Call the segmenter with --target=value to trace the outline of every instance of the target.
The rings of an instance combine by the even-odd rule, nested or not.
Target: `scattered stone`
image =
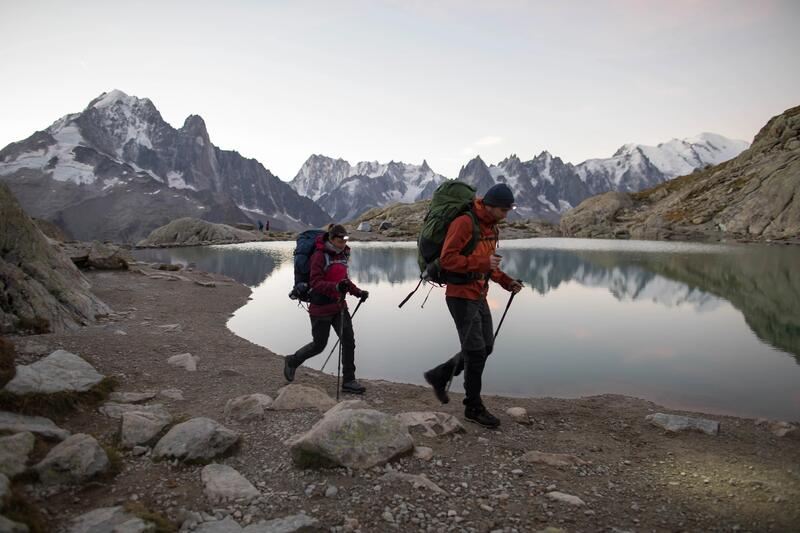
[[[7,533],[29,533],[29,529],[27,525],[16,522],[9,519],[4,516],[0,516],[0,532]]]
[[[547,492],[546,497],[552,500],[561,502],[569,504],[575,506],[582,506],[586,503],[580,498],[576,496],[567,494],[557,491]]]
[[[153,413],[168,418],[170,417],[169,413],[165,410],[162,404],[143,405],[129,404],[123,404],[112,402],[107,402],[98,408],[98,412],[113,419],[121,419],[124,413],[136,412],[141,413]]]
[[[385,474],[379,479],[385,483],[391,483],[402,482],[411,484],[415,488],[425,488],[440,494],[448,494],[436,484],[424,475],[416,475],[393,471]]]
[[[202,287],[211,288],[212,288],[216,287],[216,283],[212,281],[208,281],[194,280],[194,283]]]
[[[153,439],[172,421],[172,416],[165,412],[130,411],[122,414],[119,433],[121,447],[126,448],[132,448],[135,446],[148,443]]]
[[[115,507],[99,508],[79,516],[72,520],[67,533],[98,533],[102,532],[125,533],[132,533],[152,531],[155,530],[155,524],[144,520],[132,514],[125,511],[121,505]]]
[[[70,432],[60,428],[47,418],[34,416],[28,416],[10,412],[0,411],[0,431],[9,431],[13,433],[24,432],[30,432],[48,439],[62,440],[70,436]]]
[[[299,467],[330,467],[343,466],[356,469],[364,469],[383,464],[397,457],[411,452],[413,448],[413,440],[404,426],[392,416],[373,410],[360,409],[342,411],[322,418],[308,432],[293,436],[285,442],[290,448],[293,460]]]
[[[112,392],[108,398],[109,401],[117,403],[143,403],[156,397],[156,393],[152,392],[145,392],[141,393],[137,392]]]
[[[326,498],[332,498],[338,495],[339,490],[338,489],[335,485],[328,485],[326,489],[324,494]]]
[[[371,225],[367,222],[362,222],[356,227],[357,231],[369,232],[373,231]]]
[[[156,459],[164,458],[177,459],[184,462],[211,459],[225,452],[239,440],[240,435],[233,431],[208,418],[198,417],[176,425],[169,430],[165,436],[160,439],[154,448],[153,454]]]
[[[167,389],[160,391],[160,395],[169,399],[181,401],[185,399],[184,398],[181,390],[177,389]]]
[[[49,452],[43,460],[34,467],[42,483],[46,485],[74,483],[80,483],[105,472],[109,469],[110,463],[106,453],[94,437],[87,434],[75,434],[57,445]]]
[[[218,520],[202,523],[197,527],[192,530],[196,533],[241,533],[242,528],[236,521],[229,517],[227,517],[222,520]]]
[[[7,476],[12,479],[26,470],[26,465],[35,443],[35,438],[33,434],[29,432],[22,432],[14,435],[0,438],[0,473]]]
[[[336,401],[323,391],[317,388],[303,385],[291,384],[283,387],[278,391],[278,395],[273,402],[270,408],[274,410],[290,410],[310,408],[315,408],[321,411],[326,411],[335,405]]]
[[[558,454],[542,452],[533,450],[525,453],[521,458],[524,461],[531,463],[536,463],[559,467],[576,465],[578,466],[590,464],[590,463],[570,454]]]
[[[305,514],[299,514],[271,520],[249,525],[243,529],[242,533],[291,533],[307,529],[316,528],[319,524],[317,520]]]
[[[717,421],[706,419],[694,418],[678,415],[659,413],[654,413],[645,417],[646,421],[650,422],[650,424],[661,428],[667,431],[676,433],[679,432],[693,430],[702,432],[709,435],[717,435],[719,431],[720,423]]]
[[[758,419],[755,424],[760,427],[766,427],[774,436],[781,438],[787,437],[796,439],[800,439],[800,428],[790,423],[783,421],[776,421],[764,419]]]
[[[201,472],[201,478],[204,488],[205,495],[211,503],[218,503],[227,501],[244,500],[251,500],[260,496],[260,492],[243,476],[233,468],[228,465],[213,463],[204,467]]]
[[[526,425],[530,425],[531,421],[526,409],[522,407],[511,407],[506,410],[506,414],[510,416],[514,421],[520,424]]]
[[[174,332],[181,332],[183,327],[179,324],[167,324],[165,325],[161,325],[157,326],[159,333]]]
[[[412,433],[417,433],[421,432],[425,437],[438,437],[454,433],[466,431],[458,419],[449,414],[441,412],[405,412],[394,416],[400,422]]]
[[[29,365],[20,365],[16,367],[16,376],[2,389],[15,395],[31,394],[49,394],[61,392],[84,392],[89,390],[104,379],[90,364],[75,354],[62,350],[56,350],[46,357]]]
[[[431,460],[433,458],[434,452],[432,448],[423,446],[414,446],[413,457],[427,461]]]
[[[254,394],[246,395],[235,398],[228,401],[224,409],[224,415],[226,419],[231,419],[239,421],[245,421],[262,418],[266,410],[272,403],[272,398],[263,394],[256,393]]]
[[[181,354],[173,355],[167,359],[167,363],[171,365],[180,367],[192,372],[197,370],[197,363],[200,359],[196,356],[194,356],[190,353],[183,353]]]
[[[357,399],[352,400],[347,400],[338,402],[338,403],[325,412],[323,416],[328,416],[333,414],[344,410],[363,409],[371,409],[373,408],[370,404],[363,400]]]
[[[134,456],[139,457],[146,455],[149,452],[150,448],[146,446],[134,446],[131,451],[131,452]]]

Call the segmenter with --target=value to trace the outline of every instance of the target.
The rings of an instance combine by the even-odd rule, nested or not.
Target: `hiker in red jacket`
[[[473,235],[473,220],[468,214],[459,215],[449,226],[440,257],[440,263],[443,270],[456,274],[481,273],[481,277],[462,283],[448,283],[446,289],[446,303],[455,323],[461,345],[461,352],[444,363],[426,372],[424,376],[441,403],[448,403],[447,386],[452,377],[464,371],[465,405],[465,419],[490,428],[499,427],[500,421],[485,408],[481,399],[482,375],[487,357],[492,353],[494,340],[492,319],[487,300],[490,279],[509,291],[516,293],[522,289],[522,284],[508,276],[500,268],[501,257],[495,254],[499,233],[496,224],[503,220],[514,207],[513,193],[506,184],[497,184],[489,189],[483,198],[474,201],[473,208],[479,227],[479,240],[473,251],[466,256],[461,253]]]
[[[354,333],[345,297],[348,293],[365,301],[369,295],[368,291],[359,289],[348,277],[348,264],[350,249],[347,245],[347,231],[341,224],[330,225],[329,231],[318,236],[316,242],[316,251],[312,254],[310,262],[310,297],[309,312],[312,330],[312,342],[304,346],[291,355],[285,357],[284,374],[287,381],[292,382],[297,368],[306,360],[322,352],[327,344],[331,328],[337,333],[342,345],[342,372],[343,376],[342,391],[362,395],[367,389],[355,379],[354,352],[355,348]]]

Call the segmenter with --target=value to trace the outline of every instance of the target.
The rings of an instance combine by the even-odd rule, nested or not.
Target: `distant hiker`
[[[500,268],[501,257],[495,254],[499,234],[497,223],[503,220],[514,207],[514,198],[511,189],[506,184],[497,184],[490,188],[482,199],[473,200],[472,213],[465,213],[455,218],[449,225],[439,258],[439,264],[443,271],[461,278],[458,282],[446,284],[446,303],[456,326],[461,346],[461,352],[442,364],[424,373],[425,380],[432,386],[437,399],[442,403],[448,403],[447,387],[452,377],[464,371],[464,386],[466,394],[464,401],[466,419],[486,427],[493,428],[500,426],[500,421],[485,408],[481,399],[482,375],[487,357],[492,353],[494,340],[492,318],[487,301],[488,279],[493,280],[507,290],[516,293],[522,289],[522,284],[508,276]],[[478,224],[478,242],[468,247],[473,238],[474,219]],[[471,246],[471,252],[463,252]]]
[[[259,232],[262,232],[264,228],[264,226],[263,222],[259,219],[257,222]]]
[[[269,219],[267,219],[265,225],[265,231],[268,232],[270,231],[270,223]]]
[[[354,352],[355,348],[354,334],[345,298],[348,293],[365,301],[369,295],[368,291],[359,289],[348,277],[348,264],[350,249],[347,245],[347,231],[341,224],[329,225],[328,231],[318,235],[315,244],[315,251],[311,254],[309,276],[309,310],[312,332],[312,342],[304,346],[291,355],[285,357],[284,374],[287,381],[292,382],[297,368],[306,360],[322,352],[326,346],[331,328],[337,333],[342,345],[342,368],[343,380],[341,388],[343,392],[362,394],[367,390],[355,378]]]

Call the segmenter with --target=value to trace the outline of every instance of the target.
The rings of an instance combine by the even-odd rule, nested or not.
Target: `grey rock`
[[[121,419],[124,413],[133,412],[143,413],[144,412],[157,414],[159,416],[168,418],[170,417],[169,413],[165,410],[162,404],[141,405],[135,404],[129,404],[110,402],[106,402],[98,408],[98,412],[113,419]]]
[[[35,444],[35,438],[33,434],[29,432],[23,432],[13,435],[0,438],[0,472],[12,479],[25,471],[27,462]]]
[[[119,439],[121,447],[126,448],[132,448],[138,445],[147,444],[159,434],[172,420],[171,415],[159,412],[137,411],[130,411],[122,414],[120,421]]]
[[[6,499],[6,498],[10,493],[10,481],[8,477],[4,474],[0,473],[0,508],[2,508],[2,504]]]
[[[261,236],[252,232],[224,224],[214,223],[196,218],[184,217],[173,221],[155,229],[144,239],[139,242],[137,246],[187,246],[212,243],[224,243],[247,242],[260,240]]]
[[[0,515],[0,532],[7,533],[28,533],[29,529],[27,525],[16,522],[11,520],[4,516]]]
[[[262,394],[256,393],[254,394],[246,395],[235,398],[228,401],[224,409],[224,415],[226,419],[233,419],[239,421],[247,421],[262,418],[266,410],[272,403],[272,397]]]
[[[148,401],[156,397],[156,392],[112,392],[107,399],[111,402],[118,403],[140,403]]]
[[[414,457],[420,459],[427,461],[431,460],[433,458],[434,452],[432,448],[423,446],[415,446],[413,454]]]
[[[72,519],[68,527],[68,533],[134,533],[155,532],[155,525],[125,511],[122,506],[95,509]]]
[[[184,399],[182,391],[178,389],[167,389],[160,391],[160,395],[169,399],[180,401]]]
[[[43,460],[34,467],[41,482],[47,485],[72,483],[70,484],[80,483],[105,472],[109,469],[110,463],[105,451],[92,436],[85,434],[75,434],[55,446],[46,456]]]
[[[372,227],[369,223],[365,222],[362,222],[357,226],[357,230],[360,231],[366,232],[370,232],[372,231]]]
[[[191,461],[211,459],[225,452],[239,440],[240,435],[233,431],[208,418],[200,417],[178,424],[170,429],[165,436],[160,439],[154,448],[153,453],[155,458],[172,458],[184,461]]]
[[[362,410],[344,410],[321,419],[308,432],[294,436],[287,441],[294,461],[300,467],[322,467],[343,466],[356,469],[364,469],[383,464],[397,457],[410,453],[413,449],[413,441],[406,428],[393,417],[374,410],[360,409]]]
[[[692,418],[684,416],[659,413],[654,413],[645,417],[646,421],[653,425],[674,433],[686,431],[698,431],[710,435],[717,435],[720,427],[720,422],[708,419]]]
[[[242,528],[236,521],[229,517],[227,517],[222,520],[218,520],[202,523],[197,527],[192,530],[196,533],[241,533]]]
[[[576,496],[564,493],[557,491],[551,491],[546,494],[546,497],[551,500],[566,503],[573,506],[582,506],[586,503],[580,498]]]
[[[392,483],[405,483],[410,484],[415,488],[424,488],[439,494],[448,494],[436,484],[424,475],[417,475],[394,471],[384,474],[380,479],[382,482],[387,484]]]
[[[319,522],[312,517],[305,514],[297,514],[266,521],[262,521],[248,526],[243,529],[243,533],[291,533],[309,530],[318,526]]]
[[[22,415],[15,413],[0,411],[0,430],[16,433],[21,432],[30,432],[48,439],[53,439],[62,440],[70,436],[70,432],[55,425],[51,420],[41,417]]]
[[[277,396],[271,405],[269,409],[278,410],[292,410],[310,408],[315,408],[321,411],[326,411],[335,405],[336,401],[323,391],[317,388],[308,386],[294,384],[290,384],[279,389]]]
[[[609,237],[614,235],[608,228],[616,219],[617,214],[622,210],[631,206],[633,202],[629,194],[620,192],[612,191],[592,197],[582,202],[576,207],[565,214],[561,219],[560,226],[564,235],[575,237]]]
[[[48,394],[62,392],[85,392],[101,382],[105,378],[88,363],[79,356],[63,350],[56,350],[46,357],[32,364],[17,366],[14,378],[5,386],[4,390],[16,395],[31,394]]]
[[[204,491],[207,498],[212,504],[243,499],[247,500],[251,500],[260,496],[260,492],[243,476],[233,468],[227,465],[213,463],[204,467],[201,472],[201,479],[204,487]]]
[[[588,462],[582,460],[575,455],[567,454],[548,453],[533,450],[525,453],[521,458],[522,461],[532,463],[545,464],[551,466],[560,467],[577,465],[579,466],[589,464]]]
[[[167,363],[171,365],[180,367],[185,369],[188,371],[197,371],[197,363],[200,358],[189,353],[184,353],[171,356],[167,359]]]
[[[516,422],[520,424],[527,425],[531,424],[531,421],[526,409],[522,407],[511,407],[506,410],[506,414],[507,414]]]
[[[347,400],[338,402],[338,403],[325,412],[323,416],[328,416],[344,410],[363,409],[372,409],[372,406],[364,400],[357,399],[353,400]]]
[[[424,436],[431,437],[438,437],[446,435],[465,431],[463,426],[459,420],[453,416],[449,414],[441,412],[406,412],[395,415],[396,419],[408,428],[409,432],[414,433],[421,432]]]

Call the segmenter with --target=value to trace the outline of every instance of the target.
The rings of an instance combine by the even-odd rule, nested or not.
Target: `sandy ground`
[[[224,422],[223,409],[227,399],[258,392],[274,396],[285,383],[281,373],[284,358],[234,335],[224,326],[228,316],[247,301],[249,288],[222,276],[199,273],[179,273],[185,280],[170,279],[174,273],[158,273],[155,279],[135,272],[89,272],[94,291],[118,313],[105,323],[66,334],[51,334],[14,340],[37,353],[22,356],[25,362],[61,347],[87,358],[102,374],[118,376],[120,391],[157,391],[173,387],[183,391],[184,401],[159,399],[175,417],[208,416],[243,434],[241,444],[232,455],[218,460],[236,468],[262,491],[263,497],[251,505],[213,506],[204,499],[199,466],[161,464],[122,451],[122,471],[113,478],[54,492],[29,483],[22,488],[40,510],[49,532],[61,529],[72,517],[95,508],[136,501],[178,523],[188,511],[234,515],[240,523],[284,516],[305,510],[329,530],[347,523],[364,531],[537,531],[550,526],[572,531],[800,531],[800,441],[776,437],[750,420],[709,415],[723,424],[718,437],[694,433],[671,435],[644,422],[647,413],[672,412],[644,400],[610,395],[573,399],[487,397],[486,403],[503,421],[497,432],[467,424],[466,433],[434,439],[415,436],[416,444],[434,448],[434,460],[403,458],[393,468],[427,476],[447,492],[446,496],[410,487],[384,485],[379,479],[383,471],[351,472],[344,469],[302,471],[293,466],[283,439],[311,427],[321,416],[317,411],[269,412],[262,421],[248,423]],[[462,417],[459,394],[442,407],[426,387],[380,381],[364,381],[369,389],[363,399],[385,412],[436,410]],[[115,445],[117,424],[88,407],[54,421],[73,432],[91,433],[105,444]],[[573,454],[590,463],[583,466],[557,467],[526,463],[519,459],[528,450]],[[295,383],[315,385],[335,396],[335,378],[300,368]],[[198,371],[190,372],[165,364],[169,356],[186,352],[200,357]],[[551,489],[578,496],[586,503],[579,508],[544,497]],[[535,423],[520,426],[503,412],[511,406],[525,407]],[[193,283],[193,279],[217,281],[213,288]],[[333,485],[337,495],[323,495]],[[298,346],[308,339],[299,334]]]

